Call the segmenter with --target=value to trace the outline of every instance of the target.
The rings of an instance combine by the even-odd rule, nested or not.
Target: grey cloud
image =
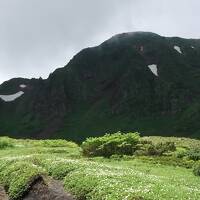
[[[40,77],[38,76],[47,77],[49,73],[58,67],[64,66],[72,56],[84,47],[96,45],[115,34],[122,32],[133,31],[149,31],[156,32],[163,35],[172,36],[176,35],[184,37],[200,37],[200,28],[198,24],[200,17],[198,10],[200,2],[196,0],[139,0],[100,0],[102,1],[93,0],[0,0],[0,82],[13,77]]]

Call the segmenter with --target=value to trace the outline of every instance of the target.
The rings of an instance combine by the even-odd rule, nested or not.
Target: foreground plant
[[[22,161],[16,161],[18,162],[12,161],[14,162],[7,162],[7,165],[1,164],[0,178],[0,182],[7,190],[10,198],[13,199],[18,199],[27,191],[29,187],[37,178],[41,177],[42,174],[45,174],[44,170],[31,163],[26,162]]]

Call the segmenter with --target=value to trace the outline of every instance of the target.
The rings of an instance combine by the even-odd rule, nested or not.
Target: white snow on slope
[[[157,65],[155,64],[151,64],[153,65],[148,65],[148,67],[152,72],[155,76],[158,76]]]
[[[193,49],[195,49],[195,47],[193,46],[190,47]]]
[[[3,101],[8,102],[14,101],[16,99],[23,95],[25,93],[22,91],[20,91],[16,93],[11,95],[0,95],[0,97]]]
[[[25,88],[28,87],[24,84],[21,84],[20,87],[21,88]]]
[[[174,46],[174,48],[178,53],[182,54],[181,48],[178,46]]]

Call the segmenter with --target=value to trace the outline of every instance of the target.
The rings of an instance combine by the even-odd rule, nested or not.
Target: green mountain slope
[[[18,92],[20,83],[28,86],[23,89],[24,94],[13,102],[5,102],[0,100],[0,133],[18,137],[32,137],[36,138],[57,137],[63,137],[71,139],[80,140],[90,135],[100,135],[106,132],[121,130],[136,130],[144,134],[161,135],[174,135],[196,137],[200,137],[200,127],[199,123],[200,117],[200,98],[199,94],[200,76],[200,40],[163,37],[153,33],[139,32],[134,33],[126,33],[117,35],[106,41],[99,46],[85,49],[73,57],[73,58],[65,67],[58,69],[50,75],[48,79],[44,80],[31,79],[33,80],[14,79],[5,83],[0,86],[0,95],[5,94],[11,94]],[[158,72],[153,71],[148,67],[153,67]]]

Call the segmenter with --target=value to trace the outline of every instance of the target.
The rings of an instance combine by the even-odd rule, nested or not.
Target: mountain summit
[[[153,135],[167,135],[200,137],[200,92],[199,88],[200,84],[200,40],[196,39],[186,39],[175,37],[163,37],[153,33],[143,32],[133,32],[120,34],[115,36],[96,47],[84,49],[76,55],[73,58],[65,67],[55,70],[46,80],[40,79],[26,79],[18,78],[9,80],[0,85],[0,134],[16,137],[45,138],[65,138],[79,140],[92,135],[99,135],[109,132],[121,130],[124,131],[138,131],[144,134]]]

